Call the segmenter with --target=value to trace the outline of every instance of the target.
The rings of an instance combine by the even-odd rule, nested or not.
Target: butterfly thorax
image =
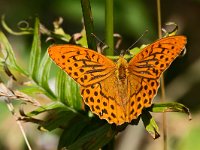
[[[117,98],[118,102],[117,102],[120,106],[125,107],[125,106],[129,99],[128,88],[127,90],[128,84],[128,79],[127,81],[128,73],[128,64],[126,60],[122,57],[121,56],[117,62],[117,67],[116,71],[117,83],[116,83],[118,91],[115,91],[119,93],[116,95],[120,96]]]

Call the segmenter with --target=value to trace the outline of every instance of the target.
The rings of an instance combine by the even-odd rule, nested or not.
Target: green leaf
[[[99,128],[90,132],[79,138],[73,144],[68,147],[65,147],[69,150],[79,150],[83,149],[92,150],[97,150],[108,143],[109,141],[113,139],[116,133],[116,131],[112,129],[111,125],[107,124],[105,124]]]
[[[42,124],[42,127],[50,131],[55,129],[58,128],[63,128],[68,125],[71,124],[71,120],[75,118],[75,117],[79,114],[75,113],[69,109],[59,110],[58,109],[60,108],[58,108],[54,110],[49,112],[48,117],[47,115],[45,123]]]
[[[140,47],[135,47],[131,49],[130,48],[130,53],[132,56],[130,57],[133,57],[137,55],[141,50],[147,46],[148,45],[143,45],[145,44],[141,45]],[[126,56],[126,55],[125,54],[125,56]],[[128,57],[128,56],[127,55],[127,57]]]
[[[38,82],[38,70],[40,69],[39,67],[40,63],[41,49],[40,37],[39,33],[40,35],[39,30],[39,20],[37,17],[35,21],[34,31],[34,35],[32,45],[30,57],[29,67],[30,71],[32,77],[35,82]]]
[[[175,102],[170,102],[168,103],[158,103],[151,105],[153,106],[149,108],[149,111],[156,112],[156,113],[159,112],[159,113],[162,112],[177,112],[186,113],[188,116],[190,121],[192,119],[191,114],[189,110],[189,108],[188,108],[182,104]]]
[[[151,115],[148,111],[144,110],[141,116],[143,123],[148,133],[155,139],[157,139],[159,136],[160,138],[159,129],[155,121]]]
[[[52,130],[59,127],[63,127],[70,123],[71,119],[72,119],[78,115],[79,115],[75,110],[59,102],[55,102],[47,105],[44,105],[40,107],[33,111],[32,111],[25,115],[28,117],[32,117],[45,112],[48,112],[48,114],[42,123],[43,124],[40,124],[42,127],[48,130]]]
[[[20,91],[29,95],[35,96],[35,94],[43,94],[47,96],[53,100],[55,99],[55,96],[45,90],[45,89],[38,85],[34,84],[33,85],[29,85],[21,87],[20,87],[19,91]]]
[[[67,79],[66,91],[69,91],[66,94],[66,99],[68,104],[77,110],[81,110],[82,108],[82,98],[80,92],[80,88],[78,84],[70,77],[67,75],[66,81]]]
[[[139,47],[134,47],[134,48],[130,50],[130,53],[133,57],[138,54],[141,50]]]
[[[46,52],[41,61],[38,73],[38,81],[41,86],[50,94],[55,98],[55,96],[51,89],[50,89],[48,81],[49,81],[49,78],[50,70],[52,62],[50,58],[49,57],[48,52]]]
[[[77,113],[75,110],[69,107],[68,107],[65,105],[59,102],[55,102],[45,105],[43,105],[40,107],[36,109],[35,110],[28,113],[26,115],[29,117],[35,116],[41,113],[51,110],[66,111],[72,111],[73,113]]]
[[[11,66],[11,68],[16,70],[21,73],[25,75],[29,75],[28,74],[25,70],[18,66],[16,62],[16,58],[14,54],[14,52],[8,40],[4,34],[2,34],[4,33],[0,31],[0,42],[2,45],[2,50],[6,50],[4,51],[3,52],[7,51],[5,52],[7,53],[4,53],[5,58],[7,57],[6,63],[7,63],[10,68]]]
[[[80,110],[82,105],[82,99],[80,93],[80,91],[79,87],[73,79],[66,74],[63,70],[59,69],[58,74],[56,80],[56,91],[58,98],[62,102],[65,104],[74,108],[77,110]]]
[[[56,89],[56,94],[59,100],[65,104],[69,105],[68,104],[66,98],[67,92],[71,92],[69,91],[67,91],[66,88],[67,82],[66,77],[67,79],[67,74],[61,69],[59,67],[59,69],[56,76],[56,87],[55,91]]]
[[[58,145],[58,149],[61,149],[63,147],[67,147],[75,142],[75,139],[76,141],[84,129],[88,126],[88,124],[85,119],[81,118],[77,118],[76,121],[74,118],[72,123],[72,121],[71,121],[67,128],[65,128],[60,137],[59,143]]]

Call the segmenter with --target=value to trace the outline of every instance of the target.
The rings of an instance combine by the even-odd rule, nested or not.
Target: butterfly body
[[[161,39],[146,47],[138,54],[128,62],[121,55],[116,63],[106,57],[92,50],[72,45],[53,45],[48,48],[49,55],[58,66],[59,66],[80,85],[81,94],[85,103],[89,106],[92,112],[96,114],[102,119],[106,119],[110,123],[115,123],[116,125],[120,125],[126,122],[130,122],[141,114],[143,108],[150,107],[159,87],[159,79],[161,75],[169,66],[172,62],[181,52],[183,50],[186,43],[186,38],[183,36],[173,36]]]

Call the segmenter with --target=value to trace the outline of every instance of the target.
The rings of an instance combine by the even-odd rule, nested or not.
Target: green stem
[[[93,20],[92,13],[90,5],[90,1],[88,0],[81,0],[82,11],[83,15],[84,22],[86,33],[87,38],[88,48],[95,50],[96,50],[96,44],[95,40],[93,36],[91,36],[91,33],[94,33],[94,29]]]
[[[105,29],[106,27],[105,36],[106,44],[107,44],[109,48],[107,50],[106,48],[105,54],[110,56],[114,54],[114,45],[113,34],[114,30],[113,21],[113,0],[106,0],[105,17]]]

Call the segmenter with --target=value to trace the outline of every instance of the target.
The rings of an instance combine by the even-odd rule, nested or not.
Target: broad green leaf
[[[69,105],[68,104],[66,98],[67,91],[66,89],[67,79],[66,81],[67,75],[63,70],[59,68],[59,69],[56,76],[56,87],[55,91],[56,89],[56,94],[59,100],[65,104]]]
[[[188,108],[182,104],[175,102],[170,102],[168,103],[156,103],[152,105],[153,106],[149,108],[150,111],[158,113],[157,112],[161,113],[159,112],[179,112],[186,113],[188,116],[190,121],[192,119],[191,114]]]
[[[39,28],[39,20],[37,17],[35,21],[34,32],[33,40],[32,44],[30,57],[29,68],[31,70],[29,70],[32,77],[34,81],[38,82],[38,72],[40,68],[39,67],[40,63],[41,49],[40,37]]]
[[[62,126],[63,127],[70,123],[71,119],[72,119],[78,115],[80,115],[73,109],[59,102],[55,102],[47,105],[44,105],[38,108],[37,109],[26,114],[27,117],[32,117],[45,112],[47,113],[47,115],[40,125],[44,128],[48,130],[52,130],[58,128]]]
[[[70,77],[67,75],[66,81],[67,79],[66,92],[67,90],[66,96],[68,104],[77,110],[81,110],[82,108],[82,98],[80,92],[80,88],[78,84]]]
[[[81,100],[82,99],[80,94],[80,90],[78,86],[73,79],[68,76],[63,70],[59,69],[58,74],[56,80],[56,91],[58,98],[62,102],[67,105],[72,107],[78,110],[80,110],[82,105]]]
[[[45,123],[42,124],[42,127],[50,131],[51,130],[53,130],[57,128],[63,128],[68,125],[71,124],[71,120],[72,120],[79,115],[76,113],[75,113],[69,109],[59,110],[58,110],[59,108],[56,109],[51,111],[50,111],[46,118],[44,119],[46,120]]]
[[[50,58],[49,57],[48,52],[46,52],[41,61],[39,68],[40,68],[38,72],[38,81],[41,86],[51,95],[54,97],[55,97],[54,93],[51,90],[49,86],[49,82],[48,84],[49,78],[50,70],[52,62]]]
[[[54,98],[55,100],[55,96],[50,93],[49,92],[45,90],[41,87],[39,85],[33,84],[34,85],[29,85],[21,87],[20,87],[19,91],[20,91],[29,95],[35,96],[35,94],[44,94],[53,100]]]
[[[62,133],[59,140],[58,149],[61,149],[63,147],[67,147],[72,144],[78,139],[80,135],[83,131],[88,125],[88,122],[84,119],[80,117],[76,117],[76,121],[75,119],[69,123],[71,124],[67,126]]]
[[[68,107],[65,105],[59,102],[55,102],[45,105],[43,105],[40,107],[26,114],[28,117],[31,117],[50,110],[67,111],[72,111],[73,113],[77,113],[75,110],[69,107]]]
[[[159,137],[160,137],[159,130],[157,125],[155,121],[149,112],[144,110],[141,116],[143,123],[148,133],[155,139]]]
[[[90,132],[79,138],[71,145],[67,147],[66,148],[66,149],[71,150],[79,150],[83,149],[92,150],[97,150],[104,146],[105,145],[115,137],[116,131],[112,129],[112,126],[108,124],[105,124],[99,128]]]

